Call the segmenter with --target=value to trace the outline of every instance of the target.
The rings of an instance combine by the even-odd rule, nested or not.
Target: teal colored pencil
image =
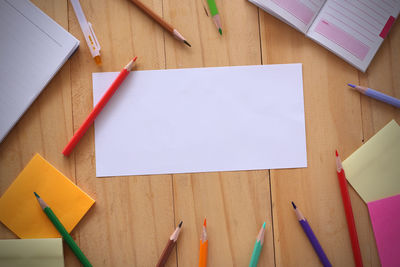
[[[260,230],[256,240],[252,255],[249,265],[249,267],[257,267],[258,262],[262,248],[263,247],[265,231],[266,223],[264,222]]]
[[[215,0],[207,0],[207,2],[209,6],[210,12],[214,22],[220,34],[222,35],[222,30],[221,21],[218,10],[216,5]]]
[[[34,193],[41,207],[50,220],[56,228],[66,242],[77,257],[80,261],[84,267],[92,267],[91,263],[89,261],[78,246],[65,228],[50,208],[40,197],[35,191]]]

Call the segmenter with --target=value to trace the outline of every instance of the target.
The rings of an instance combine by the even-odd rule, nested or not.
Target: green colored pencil
[[[216,26],[220,34],[221,36],[222,34],[222,30],[221,21],[218,10],[216,5],[215,0],[207,0],[211,15]]]
[[[72,238],[54,213],[51,209],[40,197],[35,191],[34,193],[41,207],[47,216],[53,224],[74,253],[83,265],[85,267],[92,267],[92,265]]]
[[[258,262],[259,258],[263,245],[264,241],[265,229],[266,223],[264,222],[259,232],[253,251],[251,259],[249,265],[249,267],[257,267]]]

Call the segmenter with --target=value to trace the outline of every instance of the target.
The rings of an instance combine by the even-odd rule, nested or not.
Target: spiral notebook
[[[365,72],[396,19],[399,13],[400,7],[400,0],[384,0],[378,1],[374,0],[352,1],[330,0],[248,0],[256,5],[302,32],[307,36],[337,55],[361,71]]]

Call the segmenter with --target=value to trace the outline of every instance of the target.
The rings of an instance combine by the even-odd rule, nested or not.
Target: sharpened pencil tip
[[[337,158],[339,156],[338,153],[337,149],[335,152]]]
[[[37,198],[41,198],[40,197],[35,191],[34,194]]]
[[[349,86],[353,88],[357,87],[356,86],[352,84],[348,83],[348,87]]]
[[[180,229],[183,223],[183,221],[181,221],[178,226]]]
[[[185,40],[184,39],[184,43],[190,47],[191,47],[190,43],[189,43]]]
[[[296,209],[297,208],[294,202],[292,201],[291,203],[294,209]]]
[[[203,226],[204,225],[205,228],[207,225],[206,218],[204,220]]]
[[[208,12],[205,6],[203,6],[205,12],[207,16],[208,18],[209,16]]]
[[[222,37],[222,30],[223,29],[219,28],[219,32]]]
[[[137,59],[137,56],[135,56],[132,60],[134,63]]]
[[[264,222],[262,228],[266,229],[265,228],[266,226],[266,222]]]

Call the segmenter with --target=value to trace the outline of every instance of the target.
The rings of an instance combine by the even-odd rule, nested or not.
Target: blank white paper
[[[132,71],[95,121],[96,177],[159,174],[246,170],[307,167],[302,72],[302,64],[288,64],[284,65],[249,66],[139,71]],[[95,105],[119,73],[113,72],[106,73],[93,73],[93,96]]]

